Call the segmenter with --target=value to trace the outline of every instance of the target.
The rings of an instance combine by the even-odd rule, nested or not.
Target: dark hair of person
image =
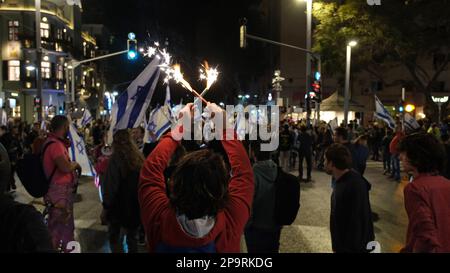
[[[207,216],[216,216],[218,212],[224,208],[228,200],[228,186],[229,176],[223,160],[221,156],[207,149],[201,150],[189,153],[182,158],[178,163],[169,181],[170,193],[169,197],[172,206],[176,209],[177,213],[186,215],[188,219],[195,219]]]
[[[335,132],[336,136],[340,136],[342,139],[347,140],[348,140],[348,130],[346,128],[342,127],[337,127],[335,130]]]
[[[406,153],[406,155],[410,164],[417,169],[419,173],[435,173],[437,172],[442,173],[446,162],[446,155],[444,147],[435,137],[429,134],[421,133],[417,133],[406,136],[399,144],[398,151],[402,153]]]
[[[136,145],[131,139],[131,135],[127,129],[123,129],[125,130],[120,130],[115,133],[113,137],[113,144],[112,142],[113,152],[112,157],[118,157],[124,162],[123,167],[126,167],[126,171],[133,171],[140,170],[143,164],[144,160],[143,154],[139,150]]]
[[[301,125],[300,127],[300,131],[303,133],[305,133],[307,131],[307,127],[305,125]]]
[[[50,123],[50,130],[51,132],[55,132],[60,129],[67,123],[69,122],[67,117],[62,115],[58,115],[53,118],[52,119]]]
[[[325,154],[327,161],[332,162],[335,167],[340,170],[351,169],[352,167],[352,157],[350,152],[348,148],[341,144],[333,144],[326,150]]]

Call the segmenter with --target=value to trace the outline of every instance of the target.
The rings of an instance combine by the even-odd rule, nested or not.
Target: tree
[[[449,67],[450,57],[449,45],[450,41],[450,18],[448,14],[450,7],[450,2],[445,0],[435,0],[431,1],[421,0],[398,0],[382,1],[381,6],[369,6],[366,1],[356,0],[349,0],[345,1],[315,1],[313,9],[314,16],[317,21],[314,36],[315,45],[314,50],[321,53],[325,72],[341,77],[344,73],[345,65],[345,46],[349,40],[354,38],[358,40],[358,53],[352,56],[352,68],[356,71],[366,71],[383,83],[387,87],[400,85],[424,94],[427,102],[426,109],[427,115],[437,112],[437,106],[431,101],[431,96],[440,75]],[[403,66],[408,72],[410,79],[398,79],[388,83],[383,76],[383,72],[397,66]],[[421,60],[425,58],[434,59],[433,69],[425,69]]]

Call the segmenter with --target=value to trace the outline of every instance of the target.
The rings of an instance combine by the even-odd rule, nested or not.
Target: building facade
[[[36,121],[35,99],[36,95],[36,65],[35,0],[2,0],[0,4],[0,104],[6,111],[9,117],[20,118],[28,122]],[[79,6],[68,6],[64,0],[43,0],[41,4],[41,20],[40,24],[41,44],[43,51],[41,62],[42,84],[43,94],[42,103],[45,115],[50,118],[54,115],[64,113],[70,100],[70,75],[70,62],[95,57],[97,48],[95,39],[87,33],[82,32],[81,18],[82,10]],[[75,70],[75,82],[77,97],[81,98],[87,86],[96,88],[97,84],[95,70],[95,66],[82,66]]]

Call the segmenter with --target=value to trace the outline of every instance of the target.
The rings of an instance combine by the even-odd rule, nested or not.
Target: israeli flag
[[[374,114],[376,118],[383,120],[391,129],[395,129],[395,121],[389,113],[385,108],[381,102],[375,94],[375,102],[376,110]]]
[[[328,126],[328,127],[332,134],[334,134],[335,129],[339,127],[338,122],[338,120],[336,116],[334,119],[329,121]]]
[[[110,130],[108,133],[108,142],[111,143],[113,134],[118,130],[139,127],[143,121],[145,114],[150,103],[159,78],[160,73],[159,66],[160,62],[156,57],[152,61],[144,70],[129,86],[126,91],[121,94],[117,99],[112,108],[111,115],[111,123]]]
[[[93,118],[89,110],[87,109],[86,109],[83,114],[82,118],[77,121],[77,124],[79,128],[84,127],[91,122],[92,122]]]
[[[145,142],[149,143],[158,141],[163,134],[171,127],[172,122],[174,122],[174,118],[171,106],[170,88],[167,85],[166,92],[166,96],[165,101],[163,107],[159,106],[153,110],[150,114],[149,119],[147,124],[146,122],[146,130],[144,138]]]
[[[408,113],[405,113],[404,118],[404,124],[405,128],[409,131],[414,131],[420,129],[421,126],[420,125],[413,116]]]
[[[82,138],[78,134],[76,128],[72,122],[70,125],[69,137],[71,144],[69,151],[69,155],[72,161],[79,163],[82,169],[82,176],[90,176],[95,177],[96,173],[88,157],[88,156],[85,144]]]
[[[8,121],[8,118],[5,110],[4,109],[0,109],[0,125],[7,125]]]

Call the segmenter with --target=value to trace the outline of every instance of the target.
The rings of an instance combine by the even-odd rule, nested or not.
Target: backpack
[[[300,207],[300,184],[298,180],[295,176],[285,172],[279,166],[275,185],[275,221],[279,226],[287,225],[291,225],[296,218]]]
[[[23,185],[29,194],[35,198],[40,198],[44,196],[48,191],[50,183],[56,171],[56,165],[49,178],[47,178],[44,170],[43,163],[43,157],[47,148],[52,144],[56,142],[50,141],[45,144],[40,154],[33,154],[33,153],[25,155],[24,158],[18,161],[16,170],[17,174]]]

